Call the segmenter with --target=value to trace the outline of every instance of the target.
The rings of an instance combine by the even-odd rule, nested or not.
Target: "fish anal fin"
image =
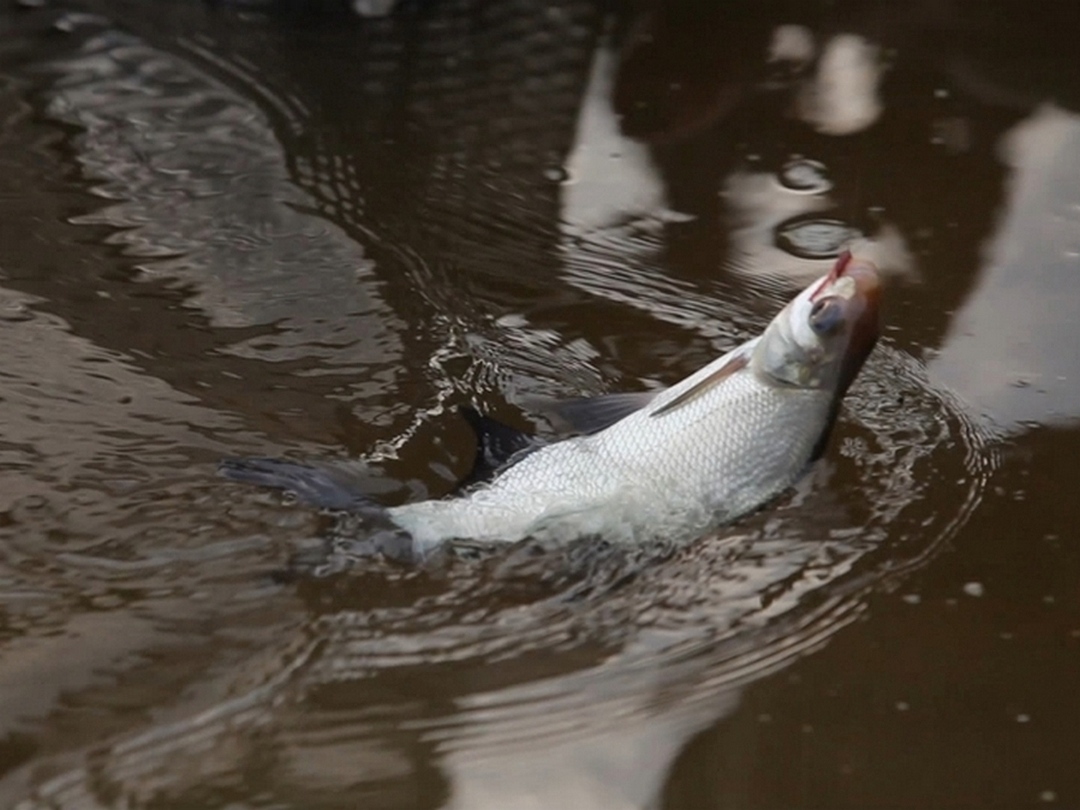
[[[495,474],[513,460],[517,460],[523,454],[538,447],[540,443],[535,437],[491,417],[482,414],[472,406],[459,406],[459,411],[473,430],[476,440],[476,452],[472,468],[459,484],[459,488],[465,488],[491,479]]]
[[[742,352],[734,355],[718,369],[651,413],[650,417],[658,417],[674,411],[699,397],[735,373],[747,367],[750,360],[750,352]]]

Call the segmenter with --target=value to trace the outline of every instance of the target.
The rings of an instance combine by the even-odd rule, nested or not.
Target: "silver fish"
[[[640,395],[618,395],[572,410],[571,420],[588,427],[588,417],[599,411],[602,422],[616,420],[604,429],[548,445],[529,453],[489,482],[459,496],[392,507],[386,512],[393,523],[410,534],[420,555],[454,537],[484,542],[512,542],[527,537],[562,539],[595,534],[617,541],[637,541],[649,536],[694,536],[756,509],[791,485],[814,458],[822,452],[842,398],[878,338],[880,284],[874,265],[843,255],[828,275],[816,281],[785,306],[762,333],[667,390]]]
[[[762,333],[668,389],[657,392],[619,394],[562,404],[557,412],[583,435],[541,446],[508,428],[466,410],[479,438],[478,465],[496,473],[491,480],[463,489],[459,495],[382,509],[331,470],[268,459],[224,461],[221,472],[236,480],[290,489],[301,498],[324,507],[358,512],[373,519],[373,549],[396,556],[421,557],[452,538],[485,543],[513,542],[528,537],[559,541],[595,534],[616,542],[635,542],[650,538],[689,539],[756,509],[786,489],[823,452],[842,399],[879,336],[880,281],[874,265],[844,253],[827,276],[817,280],[784,307]]]

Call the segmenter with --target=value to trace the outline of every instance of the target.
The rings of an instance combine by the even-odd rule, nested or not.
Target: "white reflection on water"
[[[445,807],[449,810],[498,810],[509,807],[531,810],[561,807],[583,810],[643,810],[657,805],[670,766],[690,738],[738,706],[737,691],[718,691],[703,705],[692,705],[623,724],[602,724],[607,727],[595,734],[571,734],[557,743],[517,751],[500,746],[496,728],[479,726],[469,744],[483,746],[482,755],[469,748],[448,750],[441,763],[452,779],[452,795]],[[623,711],[628,717],[649,708],[643,705],[605,706],[607,712]],[[646,704],[653,694],[644,693],[642,702]],[[584,724],[586,712],[577,719]],[[492,738],[482,739],[485,732]]]
[[[619,224],[635,217],[662,219],[669,214],[664,185],[647,146],[623,135],[612,101],[617,60],[611,47],[602,46],[596,49],[588,81],[583,96],[572,148],[566,162],[567,181],[562,186],[560,197],[565,230],[573,234],[587,233],[595,229]]]
[[[831,38],[824,46],[813,76],[801,83],[797,100],[798,115],[820,133],[832,135],[850,135],[868,128],[878,120],[884,108],[878,92],[884,68],[879,47],[860,36],[853,34],[842,34]]]
[[[953,389],[973,410],[1010,431],[1030,422],[1048,423],[1066,421],[1080,416],[1080,374],[1075,356],[1080,337],[1077,315],[1076,280],[1080,267],[1080,116],[1046,105],[1005,135],[1001,145],[1001,157],[1012,169],[1005,206],[995,235],[985,246],[983,265],[976,288],[952,320],[939,354],[929,360],[931,379]]]
[[[689,218],[670,209],[664,181],[647,146],[623,135],[611,100],[618,60],[610,45],[597,47],[582,101],[571,152],[567,160],[567,180],[560,189],[563,272],[563,282],[605,300],[642,311],[655,318],[707,336],[735,340],[729,324],[717,317],[716,300],[693,284],[673,278],[663,269],[664,224]]]

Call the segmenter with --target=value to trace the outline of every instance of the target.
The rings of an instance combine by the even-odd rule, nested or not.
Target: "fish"
[[[289,489],[312,503],[367,514],[420,559],[451,540],[483,544],[513,543],[528,538],[561,542],[592,535],[617,543],[639,543],[651,538],[696,537],[755,511],[788,489],[825,451],[844,396],[879,338],[881,282],[874,263],[843,253],[825,276],[816,280],[783,307],[762,332],[669,388],[644,392],[626,392],[553,404],[553,417],[573,429],[574,435],[547,444],[467,408],[464,414],[478,436],[477,458],[469,484],[450,496],[382,508],[350,489],[348,483],[316,468],[269,460],[233,460],[222,468],[231,479]]]

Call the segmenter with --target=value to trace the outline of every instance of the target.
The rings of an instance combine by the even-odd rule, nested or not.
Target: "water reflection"
[[[357,245],[324,220],[303,212],[314,202],[289,181],[283,155],[264,115],[255,105],[191,65],[115,31],[105,31],[83,43],[76,56],[48,65],[57,74],[47,113],[55,119],[81,128],[72,145],[93,193],[109,203],[71,220],[74,224],[107,226],[115,230],[105,242],[119,246],[145,280],[163,279],[191,290],[184,305],[203,310],[211,327],[235,329],[266,325],[274,327],[223,349],[239,357],[266,363],[319,363],[321,376],[334,375],[343,389],[370,394],[393,380],[401,352],[400,325],[386,310],[370,262]]]
[[[566,176],[561,189],[562,217],[570,235],[582,236],[601,228],[619,225],[634,218],[661,220],[672,215],[668,208],[664,186],[649,150],[645,145],[623,134],[612,100],[617,62],[613,47],[605,41],[596,48],[588,80],[583,91],[573,143],[566,161]]]
[[[1002,159],[1010,166],[1009,192],[996,233],[984,248],[985,267],[969,300],[956,314],[938,354],[929,362],[933,376],[959,393],[973,409],[1009,431],[1029,424],[1070,421],[1080,417],[1080,381],[1070,348],[1078,339],[1071,287],[1080,263],[1080,197],[1076,192],[1080,161],[1080,117],[1053,107],[1042,108],[1010,132],[1001,142]]]

